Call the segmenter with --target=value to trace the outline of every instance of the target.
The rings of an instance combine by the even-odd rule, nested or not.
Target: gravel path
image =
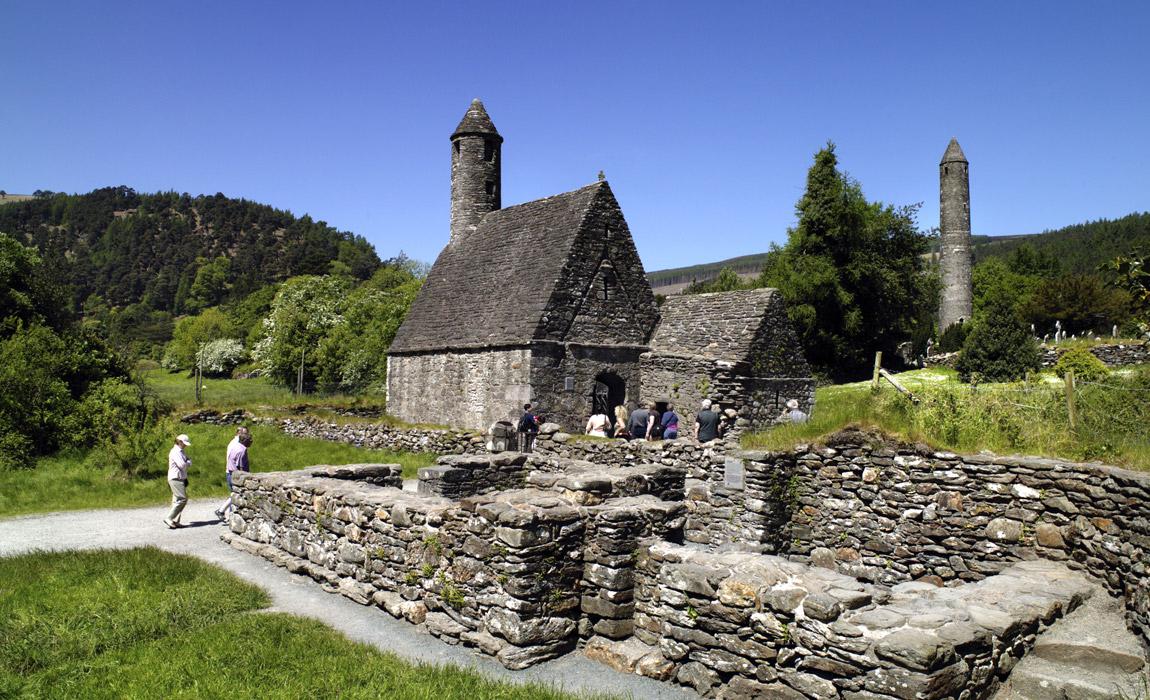
[[[697,700],[698,695],[674,685],[661,683],[636,675],[617,672],[575,653],[520,671],[508,671],[497,662],[466,647],[449,645],[373,606],[361,606],[341,596],[324,592],[310,578],[294,575],[258,557],[240,552],[218,540],[222,529],[212,514],[219,500],[191,500],[184,513],[182,530],[170,530],[161,522],[168,507],[64,512],[0,520],[0,556],[9,556],[32,550],[59,550],[105,548],[124,548],[153,545],[172,552],[192,555],[222,567],[236,575],[265,589],[272,598],[272,610],[318,619],[356,641],[364,642],[412,662],[453,665],[467,668],[493,678],[514,682],[542,681],[575,693],[613,693],[636,698]]]

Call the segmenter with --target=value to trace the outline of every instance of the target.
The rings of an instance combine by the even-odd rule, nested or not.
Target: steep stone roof
[[[559,283],[581,227],[597,196],[612,197],[607,182],[598,182],[578,190],[487,213],[475,231],[459,238],[442,250],[388,352],[393,353],[522,345],[541,335],[541,320],[551,295]]]
[[[772,304],[781,305],[781,298],[775,288],[670,296],[660,309],[661,317],[650,343],[651,351],[681,355],[699,356],[736,362],[747,360],[752,354],[764,323],[769,318]]]
[[[955,138],[952,138],[949,143],[940,163],[957,162],[967,163],[968,162],[959,144]]]
[[[458,136],[470,134],[494,135],[502,142],[502,138],[498,133],[482,102],[477,98],[472,101],[464,116],[451,137],[453,139]]]

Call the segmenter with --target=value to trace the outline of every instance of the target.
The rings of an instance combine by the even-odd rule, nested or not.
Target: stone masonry
[[[942,285],[938,325],[940,334],[955,323],[971,320],[972,312],[972,275],[971,224],[969,178],[969,164],[956,139],[951,138],[939,166],[940,182],[940,257],[939,261]]]
[[[1150,477],[1109,467],[1041,459],[941,453],[857,431],[846,431],[821,444],[780,452],[736,452],[730,444],[689,452],[674,442],[621,452],[611,441],[591,441],[576,460],[561,453],[577,443],[554,441],[555,452],[450,455],[421,472],[417,492],[401,490],[398,465],[316,467],[298,472],[241,475],[237,480],[236,509],[224,538],[362,604],[375,604],[449,642],[470,645],[515,669],[576,650],[615,668],[691,687],[707,698],[835,698],[855,700],[990,698],[1051,626],[1091,598],[1113,594],[1124,602],[1130,626],[1145,639],[1150,631],[1150,600],[1142,549],[1150,539]]]

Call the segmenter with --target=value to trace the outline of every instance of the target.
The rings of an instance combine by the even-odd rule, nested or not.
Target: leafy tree
[[[985,300],[984,317],[974,320],[972,329],[965,341],[956,367],[962,380],[969,382],[977,375],[981,381],[998,382],[1019,380],[1028,371],[1036,371],[1040,365],[1040,355],[1036,342],[1017,312],[1013,300],[1007,293],[993,294]]]
[[[348,278],[341,276],[319,276],[309,275],[289,279],[281,287],[272,303],[270,315],[263,321],[263,336],[253,349],[253,358],[263,369],[266,375],[286,386],[294,386],[302,356],[304,363],[304,380],[307,385],[314,386],[318,373],[318,347],[329,331],[343,322],[342,314],[351,283]]]
[[[1132,311],[1142,325],[1150,324],[1150,256],[1133,253],[1118,256],[1099,268],[1109,278],[1108,283],[1111,287],[1123,290],[1130,296]]]
[[[788,313],[809,360],[816,369],[837,378],[857,377],[867,371],[875,350],[883,350],[892,358],[898,345],[922,329],[929,329],[938,289],[936,279],[925,270],[923,256],[927,248],[927,238],[917,230],[915,219],[917,207],[896,207],[866,200],[858,183],[839,171],[833,143],[818,152],[808,173],[806,191],[795,207],[799,224],[788,231],[787,244],[771,249],[758,284],[778,288],[788,304]]]
[[[191,313],[196,313],[208,307],[217,305],[226,298],[230,287],[228,281],[231,265],[230,259],[225,256],[221,256],[208,260],[197,258],[198,268],[188,293],[184,308]]]
[[[998,258],[992,258],[975,266],[972,272],[973,308],[973,319],[985,318],[988,299],[997,298],[1011,299],[1016,311],[1029,302],[1043,281],[1039,276],[1021,272],[1014,268],[1009,261]]]
[[[752,288],[757,285],[753,282],[747,283],[743,281],[735,271],[728,267],[723,267],[715,279],[702,282],[693,282],[684,290],[684,294],[689,294],[730,291]]]
[[[1123,325],[1131,316],[1131,297],[1125,290],[1108,288],[1097,275],[1071,274],[1042,282],[1031,297],[1021,307],[1022,316],[1038,328],[1051,328],[1056,320],[1061,322],[1063,330],[1069,333],[1108,332],[1112,325]]]
[[[198,354],[203,345],[215,340],[234,337],[237,332],[228,316],[216,308],[208,308],[198,315],[181,318],[176,322],[172,339],[166,347],[162,363],[165,368],[171,370],[194,369]]]
[[[383,380],[386,375],[386,353],[421,285],[420,281],[405,269],[384,267],[377,271],[371,280],[362,285],[349,295],[343,314],[343,322],[333,327],[320,343],[317,355],[317,380],[320,385],[345,391],[360,390]]]
[[[244,361],[246,354],[242,343],[238,340],[227,338],[222,338],[205,343],[202,347],[201,355],[203,372],[210,376],[229,376],[234,369]]]

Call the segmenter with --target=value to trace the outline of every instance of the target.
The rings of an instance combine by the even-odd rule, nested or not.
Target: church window
[[[948,166],[944,166],[944,175],[946,175],[949,173],[949,169]]]
[[[454,151],[457,156],[460,152],[460,143],[458,140],[454,142]]]
[[[609,224],[605,228],[605,238],[608,240],[612,240],[613,236],[613,232]]]
[[[484,152],[483,157],[484,161],[491,162],[493,159],[495,150],[493,141],[484,139]]]
[[[495,183],[491,180],[486,180],[485,183],[485,191],[488,196],[493,196],[495,189]]]

